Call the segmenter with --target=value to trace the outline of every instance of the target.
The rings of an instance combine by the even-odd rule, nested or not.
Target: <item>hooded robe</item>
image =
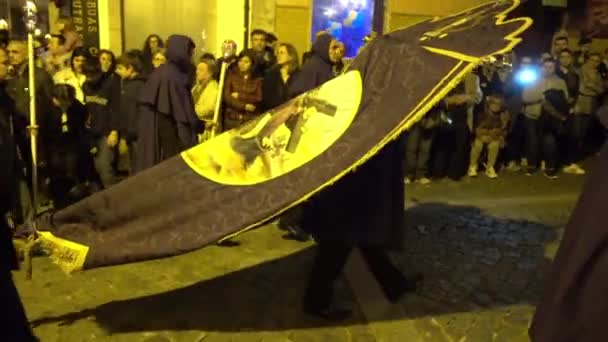
[[[541,302],[537,307],[529,333],[532,342],[593,342],[606,340],[606,320],[608,316],[608,302],[604,299],[608,288],[608,228],[606,224],[606,199],[608,195],[608,145],[605,145],[594,165],[592,173],[587,180],[583,191],[567,225],[551,270],[546,279],[547,286]],[[608,113],[608,107],[606,106],[599,110],[600,119]],[[602,123],[608,128],[608,120]]]
[[[191,79],[193,66],[190,61],[194,45],[193,41],[188,37],[180,35],[173,35],[169,37],[166,51],[167,63],[154,70],[140,91],[139,102],[141,111],[139,116],[137,149],[136,172],[142,171],[176,155],[183,150],[198,144],[197,133],[201,126],[194,109],[194,104],[191,92]]]

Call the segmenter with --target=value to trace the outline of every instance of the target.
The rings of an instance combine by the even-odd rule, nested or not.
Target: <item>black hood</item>
[[[322,34],[316,38],[313,44],[311,51],[318,56],[326,62],[332,64],[329,54],[329,49],[331,41],[335,39],[329,34]]]
[[[189,37],[181,35],[171,35],[168,40],[166,53],[166,57],[168,61],[174,64],[183,71],[189,71],[191,63],[191,54],[195,47],[194,43]]]

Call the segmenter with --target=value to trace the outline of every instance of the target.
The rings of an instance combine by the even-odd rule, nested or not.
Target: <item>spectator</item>
[[[196,77],[196,83],[192,90],[193,98],[195,106],[195,111],[199,119],[205,123],[205,130],[212,129],[213,119],[218,93],[218,82],[213,78],[217,74],[215,58],[202,58],[197,66]]]
[[[273,50],[267,48],[267,34],[264,30],[258,29],[254,29],[251,33],[250,40],[251,49],[253,53],[255,69],[253,71],[254,76],[259,77],[264,77],[268,69],[276,64],[276,58]]]
[[[29,103],[30,99],[29,92],[29,68],[27,54],[27,42],[14,40],[9,43],[8,48],[8,56],[13,72],[13,77],[7,82],[7,90],[15,104],[16,111],[13,122],[14,134],[15,140],[24,162],[26,171],[25,182],[19,187],[20,193],[21,219],[27,221],[31,219],[34,213],[31,201],[32,171],[31,142],[27,128],[30,122],[30,116]],[[38,117],[44,117],[51,106],[51,94],[53,82],[50,76],[44,69],[36,67],[34,71],[36,83],[36,112]],[[46,157],[39,146],[38,164],[41,170],[40,174],[41,181],[43,178],[43,168],[46,162]],[[41,195],[44,188],[41,188]],[[29,185],[30,190],[26,189]]]
[[[475,138],[471,149],[470,160],[470,164],[468,172],[468,177],[476,177],[480,155],[484,147],[487,147],[488,157],[485,171],[488,178],[497,178],[498,176],[495,170],[496,163],[500,149],[505,146],[505,141],[509,120],[509,114],[505,107],[504,100],[500,96],[492,95],[486,98],[485,107],[481,114],[474,132]]]
[[[129,160],[129,167],[130,173],[134,173],[136,158],[136,143],[138,136],[138,123],[140,119],[140,110],[137,102],[142,88],[145,82],[144,74],[144,62],[142,56],[138,51],[130,50],[123,54],[118,60],[116,64],[116,74],[121,78],[120,87],[120,96],[118,108],[118,116],[120,131],[119,149],[123,155],[128,152]]]
[[[289,88],[293,81],[297,76],[299,72],[299,57],[296,49],[293,45],[286,43],[281,43],[278,48],[277,53],[277,65],[269,70],[263,81],[263,110],[269,110],[277,107],[286,102],[290,99],[289,92]]]
[[[406,147],[405,170],[406,173],[405,184],[409,184],[415,181],[423,185],[429,184],[431,181],[428,176],[428,169],[432,145],[437,128],[441,123],[442,118],[446,118],[441,106],[436,106],[409,130],[406,140]]]
[[[70,61],[70,67],[64,69],[56,73],[53,78],[56,84],[67,84],[73,87],[76,92],[76,98],[82,103],[84,103],[84,99],[83,86],[86,81],[86,77],[83,69],[85,64],[90,63],[90,60],[95,58],[90,53],[88,49],[84,47],[78,47],[73,51]]]
[[[582,67],[585,63],[589,56],[592,40],[588,38],[584,37],[583,37],[578,41],[579,49],[574,55],[574,65],[578,68]]]
[[[559,66],[556,71],[556,75],[564,80],[566,83],[570,97],[571,104],[573,104],[578,96],[579,86],[579,77],[574,67],[573,62],[573,55],[570,49],[563,49],[559,55]]]
[[[18,178],[17,151],[13,137],[10,120],[15,111],[12,100],[6,91],[4,83],[8,75],[8,58],[5,50],[0,48],[0,175],[0,301],[2,305],[2,313],[0,317],[0,325],[2,329],[2,335],[6,340],[30,342],[37,341],[32,332],[17,290],[14,284],[11,272],[19,268],[18,258],[13,245],[12,234],[6,218],[7,212],[13,209],[16,202]]]
[[[565,121],[568,110],[567,100],[569,97],[566,83],[555,74],[556,70],[556,65],[555,61],[551,59],[546,59],[542,65],[542,75],[541,79],[525,88],[523,92],[522,97],[524,104],[523,112],[525,117],[526,141],[526,153],[528,161],[528,168],[525,174],[532,175],[537,171],[540,165],[540,153],[542,148],[544,158],[546,162],[545,176],[551,179],[557,178],[557,161],[558,163],[556,136],[557,126]],[[548,95],[550,90],[564,98],[566,109],[562,108],[555,111],[547,110],[551,106],[552,102]],[[544,120],[540,121],[542,115]]]
[[[259,112],[259,108],[263,99],[262,88],[262,79],[255,76],[256,65],[255,52],[252,50],[243,50],[238,57],[238,69],[228,74],[225,85],[223,97],[226,105],[224,116],[224,130],[229,130],[240,126],[246,122],[255,118]]]
[[[557,60],[559,58],[559,54],[564,50],[569,48],[569,40],[568,36],[560,33],[555,36],[553,40],[553,44],[552,49],[550,56],[554,58],[553,59]]]
[[[41,140],[49,151],[49,165],[50,193],[56,210],[70,205],[81,198],[74,196],[74,188],[79,185],[97,179],[93,172],[93,161],[90,151],[92,144],[88,139],[85,124],[88,119],[88,113],[85,107],[75,96],[76,92],[72,86],[65,84],[58,84],[53,87],[53,107],[45,118],[46,128],[41,135]]]
[[[536,69],[533,65],[533,61],[531,57],[527,56],[523,56],[520,62],[512,72],[504,90],[505,101],[509,112],[512,116],[511,123],[507,140],[506,152],[507,170],[512,171],[519,171],[521,166],[525,166],[523,154],[525,138],[524,116],[522,114],[523,103],[522,102],[522,95],[523,89],[529,77],[536,77]]]
[[[105,73],[114,73],[116,66],[116,58],[113,52],[110,51],[105,49],[103,49],[99,51],[98,55],[102,72]]]
[[[145,41],[142,49],[143,53],[144,67],[145,73],[150,73],[154,69],[159,66],[154,66],[154,59],[157,53],[164,48],[164,44],[162,38],[156,34],[152,34],[147,37]]]
[[[564,172],[572,174],[585,174],[585,170],[576,163],[581,155],[583,145],[593,119],[593,117],[600,105],[600,97],[604,91],[603,81],[599,72],[598,68],[601,62],[601,58],[599,54],[595,53],[591,53],[586,61],[581,68],[580,75],[580,85],[575,105],[573,110],[574,114],[570,127],[570,140],[567,159],[566,163],[569,164],[564,168]]]
[[[83,71],[86,77],[83,89],[85,104],[90,116],[90,129],[95,148],[95,168],[101,180],[103,187],[107,188],[115,184],[117,180],[113,165],[115,157],[115,149],[119,141],[119,123],[113,110],[115,106],[114,102],[118,100],[114,97],[115,93],[115,85],[112,75],[102,71],[100,62],[98,58],[91,58],[83,65]]]

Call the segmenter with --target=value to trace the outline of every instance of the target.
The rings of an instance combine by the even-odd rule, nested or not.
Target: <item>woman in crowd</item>
[[[146,39],[143,46],[142,50],[143,52],[144,68],[148,73],[158,66],[153,66],[153,60],[159,51],[164,48],[164,43],[162,39],[159,35],[155,34],[150,34]]]
[[[288,90],[290,85],[293,81],[299,72],[299,59],[297,49],[291,44],[285,43],[281,43],[277,50],[277,65],[269,70],[264,79],[262,92],[263,96],[263,110],[269,110],[277,107],[290,99]]]
[[[83,70],[84,65],[90,60],[94,58],[86,47],[78,47],[73,51],[70,63],[70,68],[66,68],[56,73],[53,77],[55,84],[66,84],[72,86],[75,90],[75,97],[82,103],[84,103],[84,99],[83,86],[86,80],[86,77]]]
[[[262,79],[254,76],[253,72],[255,69],[255,56],[252,50],[244,50],[239,54],[238,61],[238,69],[228,74],[223,96],[226,106],[224,116],[224,129],[229,130],[238,127],[256,117],[259,112],[259,108],[262,101]]]
[[[105,49],[103,49],[99,51],[98,55],[102,72],[105,73],[114,73],[114,72],[116,65],[116,58],[113,52],[110,51]]]
[[[210,59],[211,58],[202,57],[197,67],[196,74],[196,83],[192,90],[193,99],[195,107],[195,111],[198,118],[205,123],[206,129],[210,129],[210,125],[213,117],[218,91],[218,84],[214,77],[216,73],[216,63],[214,58]]]

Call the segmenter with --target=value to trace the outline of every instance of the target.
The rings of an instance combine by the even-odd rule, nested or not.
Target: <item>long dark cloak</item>
[[[606,341],[606,320],[608,316],[608,301],[605,300],[608,287],[608,228],[607,221],[608,176],[608,145],[605,145],[593,167],[592,173],[586,181],[583,191],[567,225],[559,248],[551,270],[546,281],[546,287],[543,298],[536,311],[530,331],[530,336],[533,342],[563,342],[570,341],[585,342]],[[599,114],[606,115],[608,107],[604,107]]]
[[[506,52],[520,41],[516,37],[532,23],[529,19],[506,20],[506,14],[518,5],[520,1],[503,1],[490,3],[451,17],[421,23],[374,40],[355,60],[351,68],[361,75],[363,82],[363,93],[356,117],[345,132],[325,151],[304,165],[276,178],[252,185],[235,186],[217,183],[201,176],[188,166],[181,155],[174,157],[142,173],[56,213],[42,218],[39,226],[48,229],[41,239],[51,248],[56,261],[68,271],[111,265],[174,255],[201,248],[233,233],[260,225],[326,188],[371,158],[419,119],[454,87],[486,56]]]
[[[191,73],[190,54],[194,46],[189,37],[174,35],[169,37],[167,48],[167,56],[168,62],[154,71],[148,78],[141,90],[138,100],[140,107],[138,130],[137,155],[136,170],[141,171],[157,164],[173,156],[163,151],[159,137],[159,116],[165,116],[164,119],[171,119],[182,148],[188,148],[197,144],[197,133],[201,126],[194,110],[194,106],[191,91]]]

